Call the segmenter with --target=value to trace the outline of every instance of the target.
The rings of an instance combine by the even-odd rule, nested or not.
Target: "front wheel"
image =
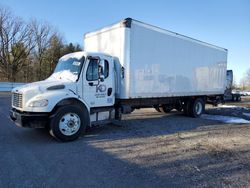
[[[50,122],[50,134],[59,140],[64,141],[72,141],[78,138],[85,130],[89,122],[88,117],[86,110],[77,105],[67,105],[69,106],[64,106],[57,109],[52,118]]]

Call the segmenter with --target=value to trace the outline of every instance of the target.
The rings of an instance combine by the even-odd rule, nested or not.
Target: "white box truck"
[[[187,115],[193,117],[198,117],[204,112],[205,104],[210,103],[215,104],[222,100],[226,84],[227,50],[198,40],[128,18],[116,24],[84,35],[84,51],[69,54],[61,57],[53,73],[48,79],[12,89],[12,109],[9,114],[11,118],[18,126],[39,128],[48,127],[52,136],[60,140],[65,141],[74,140],[84,133],[86,127],[105,123],[121,119],[121,113],[129,113],[136,109],[146,107],[154,107],[157,111],[166,113],[174,109],[182,111]]]

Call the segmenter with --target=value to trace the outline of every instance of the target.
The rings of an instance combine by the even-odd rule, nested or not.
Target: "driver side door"
[[[84,84],[83,82],[84,87],[83,92],[84,99],[89,106],[92,107],[99,107],[110,106],[114,104],[114,80],[113,75],[114,77],[113,68],[114,70],[112,59],[110,58],[104,58],[104,70],[101,71],[100,68],[101,68],[99,64],[100,62],[100,58],[96,58],[90,57],[92,58],[88,58],[87,64],[84,75],[86,75],[83,79]],[[100,79],[100,78],[102,74],[102,79]]]

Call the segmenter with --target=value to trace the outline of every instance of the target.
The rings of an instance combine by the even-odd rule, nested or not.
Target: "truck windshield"
[[[84,57],[80,59],[74,58],[60,59],[56,67],[52,76],[58,79],[64,79],[68,80],[75,81],[77,80],[80,74],[83,62],[84,62]]]

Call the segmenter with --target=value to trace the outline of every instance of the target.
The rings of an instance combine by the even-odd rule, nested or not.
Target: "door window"
[[[104,78],[107,78],[109,74],[109,64],[107,60],[105,60],[104,63],[105,68],[104,69]]]
[[[87,70],[87,74],[86,76],[88,81],[91,81],[98,80],[99,76],[98,75],[98,60],[96,59],[90,59],[90,60]]]

